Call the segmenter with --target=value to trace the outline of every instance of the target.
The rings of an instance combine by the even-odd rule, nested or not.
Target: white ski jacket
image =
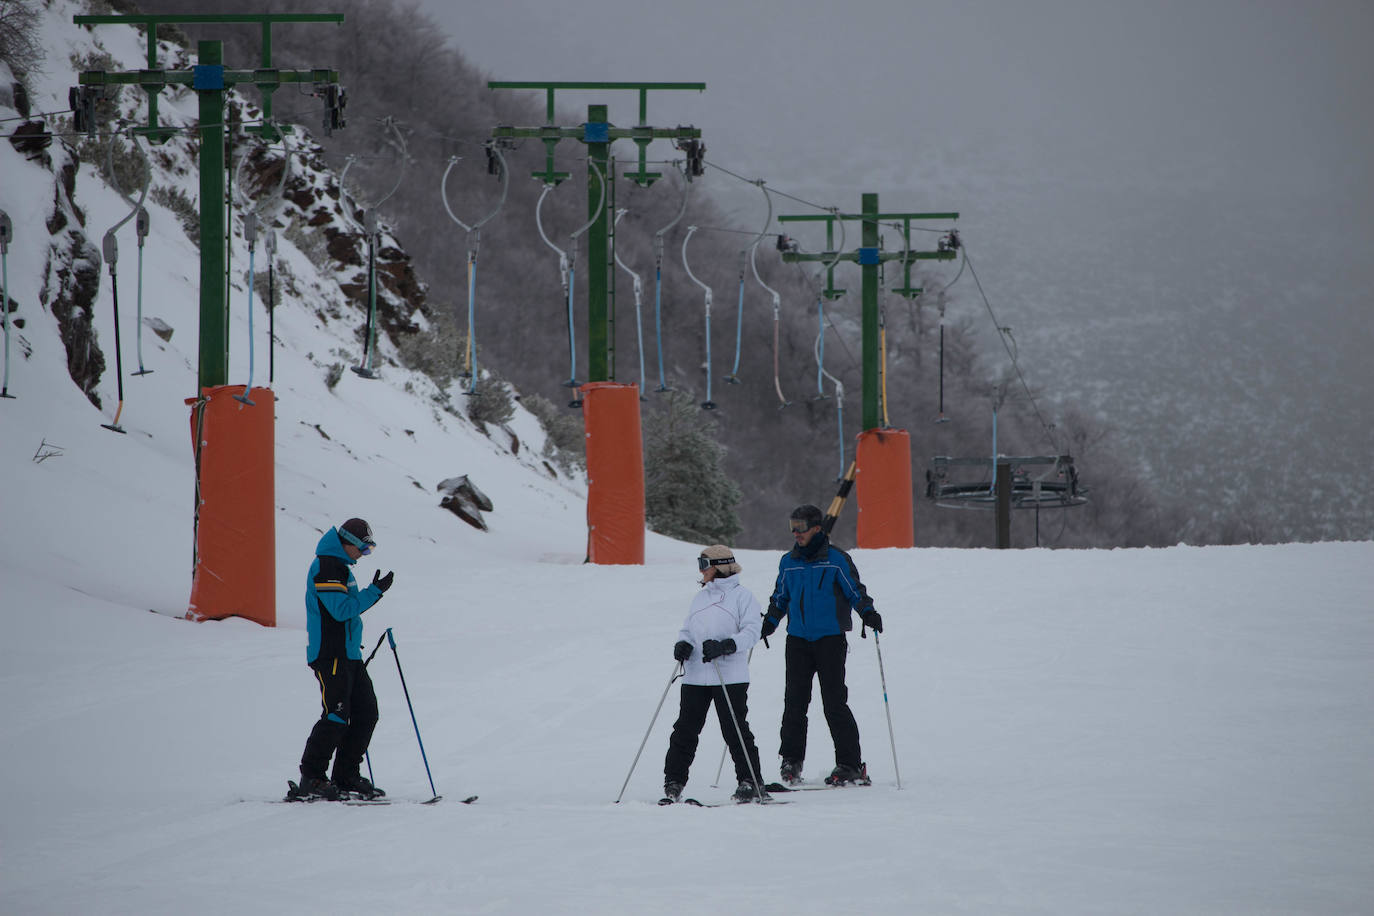
[[[692,654],[684,664],[684,683],[701,686],[719,686],[722,678],[726,684],[749,683],[748,652],[760,639],[762,617],[760,604],[748,589],[742,586],[738,576],[712,579],[694,597],[688,616],[678,638],[693,644]],[[714,665],[702,661],[701,644],[708,639],[734,639],[737,652],[715,659],[720,671],[719,678]]]

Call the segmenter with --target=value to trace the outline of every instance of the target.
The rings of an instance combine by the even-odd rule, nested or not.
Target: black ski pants
[[[784,705],[780,734],[780,755],[785,760],[804,761],[807,745],[808,709],[812,696],[813,679],[819,680],[822,705],[834,746],[836,764],[858,768],[862,762],[857,724],[847,702],[845,670],[848,647],[845,634],[837,634],[810,641],[789,634],[785,644],[785,682]]]
[[[700,732],[704,726],[710,706],[714,702],[720,727],[733,761],[737,783],[753,780],[750,769],[756,774],[760,772],[757,746],[747,722],[747,683],[732,683],[724,687],[683,684],[681,688],[679,716],[673,727],[665,762],[665,781],[686,784],[689,770],[698,746]],[[746,744],[744,749],[740,744],[740,735],[736,733],[735,720]],[[730,706],[726,704],[726,689],[728,693]],[[730,718],[733,707],[735,719]]]
[[[334,756],[333,777],[357,775],[379,717],[378,705],[373,685],[364,663],[360,660],[322,657],[310,665],[321,688],[322,712],[308,738],[300,765],[301,778],[324,777],[328,771],[330,760]]]

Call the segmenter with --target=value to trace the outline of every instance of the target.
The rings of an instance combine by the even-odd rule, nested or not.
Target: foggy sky
[[[1370,154],[1374,147],[1374,5],[1362,0],[1149,2],[1086,1],[916,3],[909,0],[860,0],[846,4],[808,0],[695,0],[689,3],[582,0],[576,4],[531,0],[475,4],[426,0],[420,6],[449,29],[456,47],[497,80],[703,81],[707,92],[651,94],[650,123],[701,125],[712,159],[781,188],[846,188],[900,162],[928,158],[979,170],[1029,169],[1043,176],[1106,175],[1210,186],[1228,184],[1346,190],[1370,201]],[[632,97],[569,93],[567,103],[610,102],[616,123],[633,123]]]

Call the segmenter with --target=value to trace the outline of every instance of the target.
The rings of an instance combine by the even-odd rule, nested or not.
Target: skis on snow
[[[288,780],[288,792],[281,802],[286,803],[313,803],[323,801],[330,801],[348,805],[360,806],[371,805],[387,805],[395,801],[411,802],[411,800],[392,799],[384,796],[370,796],[341,790],[338,799],[328,799],[323,796],[304,794],[295,780]],[[436,795],[428,800],[416,802],[417,804],[432,805],[442,800],[443,795]],[[460,800],[461,804],[472,804],[479,798],[476,794]]]
[[[784,793],[810,791],[828,791],[846,788],[857,788],[871,785],[871,782],[848,781],[836,784],[819,784],[797,783],[790,785],[775,782],[766,784],[763,789],[769,793]]]
[[[665,796],[658,801],[658,806],[666,806],[676,804],[683,804],[698,807],[707,808],[756,804],[760,804],[759,800],[755,796],[745,800],[716,803],[705,803],[693,798],[685,798],[675,799]],[[785,800],[767,798],[761,804],[784,804],[790,803]]]

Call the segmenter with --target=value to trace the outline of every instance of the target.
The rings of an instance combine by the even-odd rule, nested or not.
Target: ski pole
[[[615,803],[620,803],[625,790],[637,764],[668,693],[673,683],[686,672],[680,662],[675,662],[674,671],[658,703],[651,721],[632,763],[630,770],[626,777]]]
[[[441,798],[435,788],[415,716],[396,648],[396,644],[391,628],[387,628],[385,634],[396,661],[401,682],[416,734],[420,750],[433,795],[429,803],[433,803]]]
[[[723,766],[728,748],[723,748],[715,780],[712,784],[711,788],[718,788],[721,775],[723,772]],[[751,647],[748,656],[748,661],[752,661],[752,656],[753,648]]]
[[[387,634],[384,632],[377,642],[368,658],[364,661],[364,666],[367,667],[385,640]],[[375,782],[370,761],[370,752],[365,751],[365,759],[369,773],[369,781]]]
[[[367,667],[372,659],[380,648],[382,642],[386,640],[387,635],[385,631],[378,641],[371,653],[363,664]]]
[[[885,679],[885,675],[882,661],[879,637],[879,631],[875,630],[874,635],[874,642],[880,673],[880,678],[883,694],[883,698],[894,762],[894,771],[896,775],[897,789],[901,789],[900,773],[897,760],[895,742]]]
[[[741,728],[738,719],[735,714],[726,686],[716,660],[712,659],[712,664],[717,674],[731,719],[740,743],[741,752],[744,756],[760,803],[764,802],[762,787],[748,752],[748,748],[744,741]]]

